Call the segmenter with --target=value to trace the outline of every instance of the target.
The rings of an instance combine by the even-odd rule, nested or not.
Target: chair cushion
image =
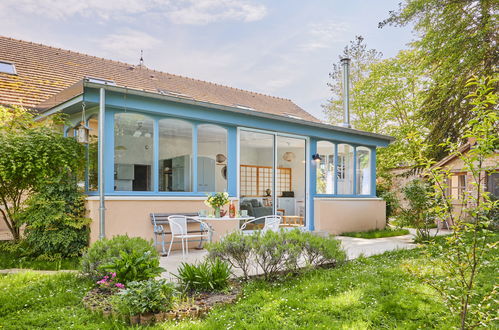
[[[260,207],[262,206],[260,202],[256,199],[253,199],[249,200],[249,201],[254,208],[256,207]]]
[[[257,218],[274,214],[273,213],[273,208],[271,207],[255,207],[257,208],[253,208],[254,214],[252,215],[256,218]]]
[[[244,201],[246,202],[241,203],[240,205],[240,209],[243,210],[247,210],[249,216],[254,216],[254,211],[253,207],[251,203]]]

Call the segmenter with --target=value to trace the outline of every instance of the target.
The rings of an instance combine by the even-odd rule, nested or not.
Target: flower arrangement
[[[115,272],[106,275],[100,280],[96,282],[96,283],[100,289],[107,290],[111,291],[117,289],[124,289],[125,285],[117,281],[116,274]]]
[[[220,215],[220,208],[225,205],[229,203],[229,194],[226,192],[218,192],[214,194],[207,194],[207,199],[204,203],[208,206],[213,208],[216,212],[216,216],[219,217]]]

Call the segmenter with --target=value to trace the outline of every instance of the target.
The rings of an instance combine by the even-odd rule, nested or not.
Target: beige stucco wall
[[[197,198],[144,197],[106,197],[106,206],[105,233],[108,238],[118,235],[122,235],[126,234],[131,237],[141,237],[147,239],[154,239],[153,227],[150,217],[150,213],[195,213],[202,209],[210,210],[204,203],[205,198]],[[91,226],[90,243],[97,241],[99,237],[99,201],[98,197],[89,197],[87,200],[88,215],[92,220]],[[189,227],[195,229],[199,228],[199,224],[191,223]],[[171,239],[169,235],[164,237],[168,245]],[[180,249],[180,244],[174,244],[173,249]],[[189,245],[193,247],[197,245],[197,241]],[[165,230],[169,231],[168,225],[165,225]],[[216,235],[215,240],[220,235]]]
[[[376,198],[318,198],[314,198],[315,230],[337,235],[342,233],[349,232],[365,231],[384,228],[386,223],[386,204],[384,200]]]

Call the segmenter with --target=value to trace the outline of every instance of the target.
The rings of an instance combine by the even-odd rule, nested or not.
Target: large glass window
[[[197,182],[197,192],[223,192],[227,190],[227,130],[217,125],[203,124],[198,126],[197,131],[198,137]]]
[[[193,192],[192,183],[193,131],[192,124],[183,120],[173,119],[160,119],[159,124],[159,191]]]
[[[88,152],[87,157],[88,183],[87,190],[92,191],[98,191],[98,128],[98,117],[93,115],[88,121],[88,127],[90,128],[89,135],[89,142],[87,152]]]
[[[143,115],[132,113],[120,113],[115,115],[114,140],[115,161],[114,164],[114,190],[119,191],[148,191],[152,190],[153,143],[154,126],[151,118]]]
[[[338,144],[338,155],[337,174],[337,178],[338,194],[343,195],[349,195],[353,194],[354,182],[353,184],[354,174],[354,154],[353,147],[349,145],[345,144]]]
[[[356,185],[357,185],[356,189],[356,193],[360,195],[371,195],[371,177],[370,154],[370,149],[366,147],[357,147],[356,155],[357,157],[357,172]]]
[[[317,144],[317,152],[320,156],[320,160],[321,161],[317,160],[316,175],[316,190],[318,194],[335,194],[334,179],[334,144],[330,142],[324,141],[318,141]]]

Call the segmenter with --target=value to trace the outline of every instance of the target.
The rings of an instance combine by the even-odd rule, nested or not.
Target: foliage
[[[269,283],[264,281],[249,281],[243,285],[243,293],[236,303],[216,308],[203,319],[168,323],[168,329],[248,329],[253,328],[266,329],[343,328],[430,328],[448,329],[453,327],[457,317],[448,313],[440,296],[405,270],[405,265],[412,264],[420,268],[433,266],[424,253],[428,246],[415,249],[394,251],[382,255],[354,260],[338,268],[312,270],[283,281]],[[0,282],[0,323],[14,329],[39,328],[82,328],[117,329],[126,328],[124,322],[115,318],[107,319],[95,313],[89,313],[80,302],[94,283],[75,274],[44,275],[30,272],[2,276]],[[499,255],[496,249],[483,256],[487,259],[476,279],[477,286],[484,292],[491,290],[496,283]],[[165,325],[148,326],[148,329],[163,329]],[[496,233],[489,241],[497,241],[499,237]],[[497,328],[499,324],[496,320],[489,328]],[[439,237],[435,244],[440,244],[446,240]],[[440,260],[440,253],[433,257]]]
[[[380,26],[391,25],[401,26],[412,25],[418,37],[411,45],[418,54],[416,66],[429,70],[428,88],[420,91],[423,101],[420,113],[429,131],[427,143],[433,147],[426,150],[429,158],[441,158],[446,151],[444,146],[439,145],[449,139],[455,143],[462,139],[468,121],[474,117],[472,104],[467,96],[469,88],[465,83],[474,76],[488,76],[496,72],[499,55],[497,51],[497,40],[499,40],[499,30],[497,20],[498,2],[493,0],[472,0],[466,1],[444,0],[405,0],[400,6],[399,10],[390,12],[389,18],[379,24]],[[489,86],[497,91],[497,82]]]
[[[341,242],[332,236],[322,237],[310,232],[303,232],[296,230],[288,233],[288,235],[298,234],[301,237],[302,243],[300,247],[302,248],[301,255],[305,260],[307,265],[319,266],[328,264],[329,265],[338,265],[342,263],[346,260],[346,254],[341,247]]]
[[[300,262],[306,261],[306,266],[318,266],[324,264],[336,265],[344,261],[346,257],[338,241],[333,237],[321,237],[309,232],[305,232],[297,229],[291,231],[283,230],[278,232],[268,231],[256,231],[250,235],[246,235],[241,232],[232,233],[226,236],[219,242],[206,245],[209,252],[208,258],[219,258],[229,263],[232,267],[241,269],[245,278],[248,278],[250,267],[257,267],[261,270],[265,279],[269,280],[274,278],[281,272],[296,272],[300,266]],[[250,263],[254,259],[254,264]]]
[[[111,239],[103,239],[96,242],[89,248],[82,258],[81,265],[82,273],[95,281],[99,280],[106,275],[108,271],[100,267],[109,264],[122,257],[122,254],[128,255],[132,253],[143,257],[146,252],[149,259],[145,264],[154,263],[152,260],[159,260],[159,255],[152,243],[153,242],[137,237],[131,238],[126,235],[119,235],[114,237]]]
[[[204,203],[206,203],[204,204],[213,208],[218,208],[223,206],[229,203],[229,194],[226,192],[216,192],[218,193],[211,194],[207,194],[207,198]]]
[[[159,266],[159,258],[150,251],[145,252],[133,250],[129,252],[120,251],[120,256],[111,260],[109,263],[103,264],[98,267],[98,270],[115,273],[119,281],[125,284],[135,281],[143,281],[148,279],[152,279],[159,275],[165,270]]]
[[[432,237],[431,228],[433,228],[436,220],[434,209],[435,200],[432,195],[432,187],[420,179],[416,179],[407,184],[403,189],[404,195],[409,204],[408,208],[403,209],[400,216],[403,220],[403,222],[408,224],[417,230],[416,235],[416,242],[428,242],[432,240],[436,234],[436,232]]]
[[[213,260],[206,260],[198,264],[194,264],[182,263],[178,269],[178,275],[175,275],[183,289],[188,292],[212,292],[221,291],[227,288],[229,284],[229,280],[231,273],[231,269],[229,264],[219,259],[215,259]]]
[[[223,240],[216,243],[210,243],[205,245],[205,247],[209,253],[207,257],[213,260],[219,259],[228,263],[234,268],[238,268],[242,270],[244,278],[248,278],[249,274],[250,261],[252,257],[252,249],[251,238],[243,233],[242,231],[236,231],[224,236]]]
[[[344,48],[343,53],[338,59],[349,58],[352,60],[350,66],[350,81],[352,86],[354,86],[368,75],[370,65],[379,61],[382,55],[381,53],[374,49],[368,49],[363,37],[356,35],[355,40],[351,41],[349,45]],[[340,63],[334,63],[332,70],[329,74],[331,81],[327,84],[331,91],[331,97],[323,107],[324,112],[327,117],[329,122],[335,124],[343,123],[343,89],[342,68]],[[353,90],[350,94],[351,101],[353,104],[358,96]],[[352,112],[352,119],[356,116],[355,112]]]
[[[393,216],[397,214],[400,208],[400,204],[395,192],[391,191],[391,177],[385,178],[381,177],[376,183],[376,195],[384,200],[386,204],[386,217],[387,221]]]
[[[130,282],[125,289],[118,292],[112,300],[113,305],[122,315],[134,315],[148,313],[155,313],[161,311],[165,311],[171,308],[174,295],[174,289],[172,285],[163,280],[157,280],[149,279],[149,280],[138,282]]]
[[[340,234],[343,236],[359,238],[370,239],[399,236],[405,235],[409,234],[409,230],[405,229],[397,229],[385,228],[387,229],[377,230],[373,230],[365,232],[351,232]]]
[[[26,207],[15,216],[16,223],[26,225],[24,234],[29,254],[33,256],[41,256],[50,258],[59,257],[72,257],[81,255],[88,244],[90,218],[85,217],[86,210],[84,196],[77,186],[75,178],[68,177],[57,182],[45,185],[41,191],[33,193],[25,203]]]
[[[438,253],[442,256],[442,260],[434,263],[429,271],[413,270],[415,274],[440,293],[450,310],[459,316],[461,329],[477,327],[485,327],[497,318],[497,289],[483,291],[477,284],[477,280],[485,265],[487,256],[497,250],[497,241],[489,242],[488,237],[492,234],[488,229],[492,221],[490,217],[491,210],[499,207],[498,201],[492,200],[484,188],[484,173],[494,170],[497,165],[490,167],[485,166],[485,160],[494,156],[495,151],[499,145],[497,130],[499,119],[497,108],[498,95],[493,88],[497,83],[497,79],[483,78],[476,80],[470,80],[469,84],[475,91],[469,95],[473,116],[466,126],[465,138],[476,141],[466,153],[457,145],[448,141],[444,144],[450,151],[451,155],[458,157],[464,165],[462,170],[472,176],[471,187],[462,195],[463,212],[458,212],[452,208],[452,195],[446,194],[450,173],[448,169],[442,168],[432,160],[421,154],[418,160],[434,188],[428,192],[428,198],[441,201],[432,206],[431,211],[441,220],[449,219],[453,226],[453,234],[447,237],[445,247],[438,247]],[[415,137],[415,142],[423,144],[422,140]],[[431,261],[434,254],[428,253],[428,257]]]
[[[24,241],[12,242],[14,241],[6,241],[4,242],[0,242],[0,269],[19,268],[42,270],[59,270],[63,269],[65,270],[70,269],[75,270],[79,268],[80,262],[80,258],[76,257],[66,258],[53,258],[49,259],[45,258],[34,258],[28,255],[28,248]]]
[[[20,239],[20,225],[15,216],[24,208],[24,198],[32,193],[41,192],[49,185],[55,185],[68,184],[67,177],[75,177],[84,170],[84,148],[73,139],[64,138],[62,130],[58,129],[62,123],[60,117],[55,117],[37,122],[33,121],[35,116],[22,107],[7,108],[0,105],[0,195],[1,205],[0,209],[3,219],[15,240]]]

